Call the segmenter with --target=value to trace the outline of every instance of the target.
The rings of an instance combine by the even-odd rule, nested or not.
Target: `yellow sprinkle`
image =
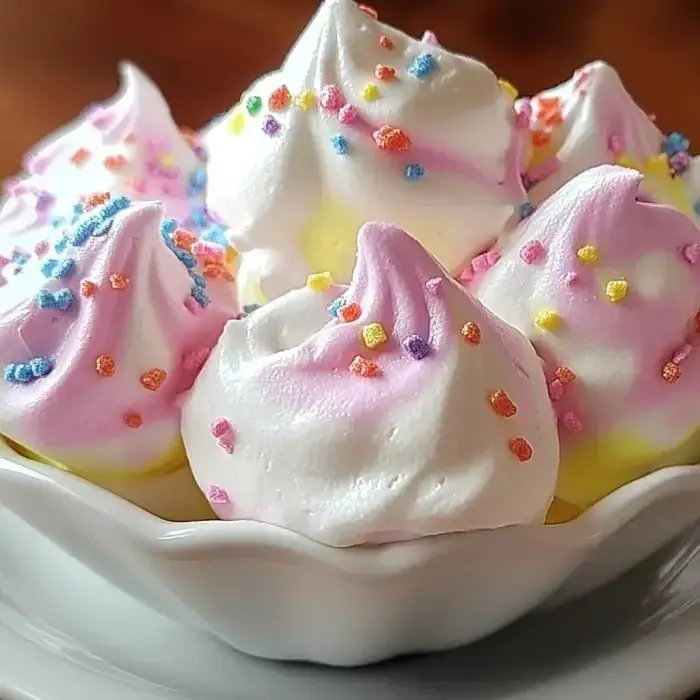
[[[235,134],[239,134],[243,131],[245,124],[245,118],[243,110],[236,110],[232,115],[229,120],[228,125],[229,131]]]
[[[379,97],[379,90],[377,86],[371,83],[365,84],[362,94],[362,96],[365,101],[371,102],[377,100]]]
[[[372,323],[364,326],[362,333],[364,343],[368,349],[374,349],[388,340],[388,337],[383,327],[380,323]]]
[[[170,167],[175,165],[175,159],[173,155],[172,154],[163,155],[160,159],[161,164],[165,166],[166,167]]]
[[[627,153],[624,153],[617,156],[614,160],[615,164],[616,164],[622,167],[625,167],[637,170],[641,170],[641,167],[639,163],[632,155]]]
[[[578,249],[577,256],[580,261],[585,264],[595,264],[598,260],[598,253],[597,248],[593,245],[585,245]]]
[[[234,248],[229,246],[226,250],[225,257],[225,261],[228,266],[232,266],[236,260],[238,256],[238,252]]]
[[[606,288],[606,295],[610,302],[616,302],[622,300],[628,295],[629,285],[626,280],[621,279],[619,280],[612,280],[607,283]]]
[[[509,97],[514,101],[518,96],[518,90],[508,81],[503,79],[499,79],[498,82],[500,89]]]
[[[643,171],[645,175],[665,177],[670,175],[670,168],[667,154],[660,154],[658,155],[647,158],[643,165],[642,171]]]
[[[534,320],[534,325],[542,330],[550,332],[555,332],[562,320],[562,318],[555,310],[549,309],[539,311]]]
[[[308,89],[305,89],[297,95],[294,100],[295,105],[301,109],[306,111],[312,108],[316,105],[316,97],[313,91]]]
[[[334,284],[333,278],[329,272],[324,272],[322,273],[312,274],[307,277],[307,282],[306,284],[308,288],[316,292],[320,292],[328,290]]]

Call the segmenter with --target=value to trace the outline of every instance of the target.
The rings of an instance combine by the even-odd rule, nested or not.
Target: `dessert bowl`
[[[700,470],[695,466],[668,467],[620,488],[574,520],[560,525],[530,525],[435,536],[393,544],[339,548],[325,546],[279,527],[244,521],[167,522],[76,476],[21,457],[0,442],[0,490],[3,506],[29,525],[37,538],[46,537],[122,590],[165,615],[199,631],[204,630],[241,651],[265,658],[309,661],[338,666],[361,665],[404,654],[436,651],[463,645],[494,632],[539,607],[559,604],[577,597],[613,579],[657,549],[695,520],[700,507]],[[22,590],[22,563],[4,560],[0,562],[3,585]],[[22,550],[31,558],[32,539],[18,532],[27,541]]]

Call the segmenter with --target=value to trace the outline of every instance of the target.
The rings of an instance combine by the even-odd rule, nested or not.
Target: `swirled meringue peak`
[[[163,201],[166,216],[176,218],[181,225],[209,239],[225,244],[223,227],[209,218],[204,205],[204,191],[206,184],[205,153],[192,133],[179,129],[174,123],[167,103],[155,84],[132,64],[125,63],[120,66],[122,88],[118,95],[106,103],[92,106],[77,119],[38,143],[25,158],[23,174],[5,184],[6,196],[0,215],[0,253],[7,238],[19,239],[37,231],[37,224],[54,224],[59,228],[71,219],[73,204],[97,192],[110,192],[113,197],[127,196],[136,201]],[[26,238],[25,246],[34,243]]]
[[[685,176],[690,164],[688,140],[676,131],[665,136],[649,116],[634,101],[625,88],[617,72],[605,62],[597,61],[579,68],[568,81],[517,103],[519,111],[530,115],[529,124],[530,136],[525,172],[523,178],[530,199],[536,206],[580,172],[599,165],[616,164],[637,170],[645,176],[642,191],[654,201],[672,206],[688,216],[696,217]]]
[[[228,319],[237,314],[234,284],[223,263],[224,248],[201,242],[170,219],[163,221],[162,203],[132,203],[128,198],[99,195],[82,203],[71,225],[59,230],[49,225],[44,228],[45,239],[34,253],[0,261],[4,283],[0,288],[0,431],[21,452],[72,471],[139,503],[139,481],[169,473],[186,464],[180,433],[179,396],[190,387]],[[213,260],[218,254],[219,264],[215,271]]]
[[[256,82],[233,108],[207,130],[203,140],[209,152],[207,205],[230,228],[231,242],[243,256],[238,278],[242,304],[261,304],[303,284],[307,274],[327,269],[338,282],[348,283],[352,270],[357,229],[367,220],[391,220],[412,233],[452,273],[459,272],[463,263],[497,236],[525,198],[520,179],[520,149],[525,131],[516,129],[513,100],[486,66],[472,59],[450,53],[431,40],[420,41],[382,24],[350,0],[325,0],[279,69]]]
[[[585,508],[620,486],[662,466],[697,462],[700,457],[700,355],[698,347],[700,284],[700,233],[688,218],[670,207],[639,200],[642,175],[633,170],[616,166],[598,166],[574,178],[542,204],[520,227],[519,235],[480,281],[478,296],[489,309],[528,336],[543,359],[551,398],[559,421],[562,456],[556,493],[563,501]]]
[[[543,521],[553,495],[558,461],[558,438],[539,358],[523,336],[494,317],[460,286],[411,236],[389,224],[369,223],[359,230],[357,262],[350,287],[334,285],[328,274],[310,276],[306,287],[290,292],[240,321],[230,322],[187,399],[183,411],[183,436],[195,477],[221,519],[256,519],[282,526],[334,547],[394,541],[444,533]]]

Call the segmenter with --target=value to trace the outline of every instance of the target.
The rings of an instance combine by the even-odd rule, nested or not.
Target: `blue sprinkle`
[[[199,167],[194,170],[191,175],[189,184],[190,188],[188,194],[192,197],[202,193],[206,187],[207,181],[207,176],[205,168]]]
[[[45,277],[50,278],[54,277],[54,272],[55,268],[59,261],[55,259],[50,259],[42,264],[41,269],[42,273]]]
[[[36,302],[38,307],[42,309],[50,309],[57,308],[57,302],[54,294],[47,290],[42,289],[37,296]]]
[[[61,311],[67,311],[71,309],[74,301],[74,296],[71,290],[67,288],[63,288],[54,294],[54,300],[56,307]]]
[[[85,220],[84,220],[77,224],[70,237],[70,243],[74,246],[83,246],[102,222],[98,217],[93,216]]]
[[[682,152],[688,152],[690,143],[688,139],[682,134],[678,132],[672,132],[666,136],[661,146],[661,152],[666,154],[670,157]]]
[[[102,237],[106,236],[110,232],[113,225],[113,218],[107,221],[100,224],[100,226],[93,231],[92,236],[96,238],[98,237]]]
[[[31,374],[35,378],[39,378],[47,376],[53,370],[53,365],[50,359],[46,357],[38,357],[30,360],[29,366]]]
[[[65,217],[54,217],[51,222],[51,226],[55,229],[57,229],[64,225],[67,221]]]
[[[202,228],[207,225],[207,216],[205,207],[201,205],[195,205],[190,210],[190,217],[195,227]]]
[[[192,254],[186,251],[183,251],[179,249],[176,249],[177,251],[176,255],[180,261],[188,270],[192,270],[196,268],[198,263],[196,257]]]
[[[422,180],[425,174],[425,170],[423,166],[419,164],[415,163],[406,166],[405,171],[405,175],[406,179],[414,181]]]
[[[699,216],[700,216],[700,199],[699,199],[694,202],[693,207],[694,213]]]
[[[330,141],[336,153],[340,155],[347,155],[350,149],[350,145],[348,141],[344,136],[340,135],[335,135],[331,137]]]
[[[76,217],[80,217],[84,212],[83,204],[81,203],[77,203],[73,205],[73,215]]]
[[[520,205],[520,219],[522,220],[529,217],[533,214],[535,210],[535,206],[530,202],[526,202]]]
[[[176,230],[178,226],[176,219],[172,218],[168,218],[163,220],[161,224],[160,230],[162,236],[171,236]]]
[[[30,258],[28,255],[20,254],[15,260],[16,265],[23,267],[28,262]]]
[[[109,200],[103,204],[99,214],[103,221],[113,217],[119,212],[130,207],[131,205],[131,200],[125,196],[120,196]]]
[[[346,303],[345,299],[341,296],[334,300],[327,308],[328,312],[333,316],[336,317],[338,316],[338,312]]]
[[[243,306],[243,311],[244,315],[249,315],[260,308],[262,307],[258,304],[248,304]]]
[[[21,383],[29,383],[34,377],[32,370],[30,365],[25,363],[19,363],[15,365],[14,376],[14,381]]]
[[[230,245],[229,244],[226,234],[227,228],[218,224],[214,224],[203,232],[202,236],[204,240],[216,243],[226,248]]]
[[[415,57],[409,66],[408,73],[415,77],[421,79],[428,77],[438,66],[437,61],[431,53],[424,53]]]
[[[5,381],[11,382],[15,382],[15,376],[17,364],[13,363],[8,363],[4,368],[4,377]]]
[[[191,291],[191,295],[195,300],[201,307],[207,307],[211,300],[203,289],[195,284],[193,284]]]
[[[69,242],[68,238],[64,236],[63,238],[59,239],[54,246],[54,251],[60,254],[66,251]]]
[[[54,263],[56,263],[53,268],[52,277],[56,279],[64,279],[70,277],[75,271],[75,261],[71,258],[65,258]]]
[[[205,289],[207,285],[206,279],[199,273],[195,272],[191,272],[190,275],[195,286]]]

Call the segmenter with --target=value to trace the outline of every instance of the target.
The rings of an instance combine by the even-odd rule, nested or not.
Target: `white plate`
[[[24,567],[28,590],[45,583],[32,579],[40,571],[54,572],[54,596],[41,599],[40,608],[19,610],[12,601],[0,598],[0,697],[9,700],[70,700],[94,698],[101,700],[277,700],[307,700],[311,698],[394,700],[591,700],[610,698],[617,700],[680,700],[700,687],[700,525],[619,580],[577,602],[533,616],[488,639],[457,652],[394,662],[361,669],[330,669],[308,665],[267,662],[239,654],[204,633],[198,636],[115,589],[45,539],[14,564]],[[71,587],[70,580],[76,576],[92,578],[89,586]]]

